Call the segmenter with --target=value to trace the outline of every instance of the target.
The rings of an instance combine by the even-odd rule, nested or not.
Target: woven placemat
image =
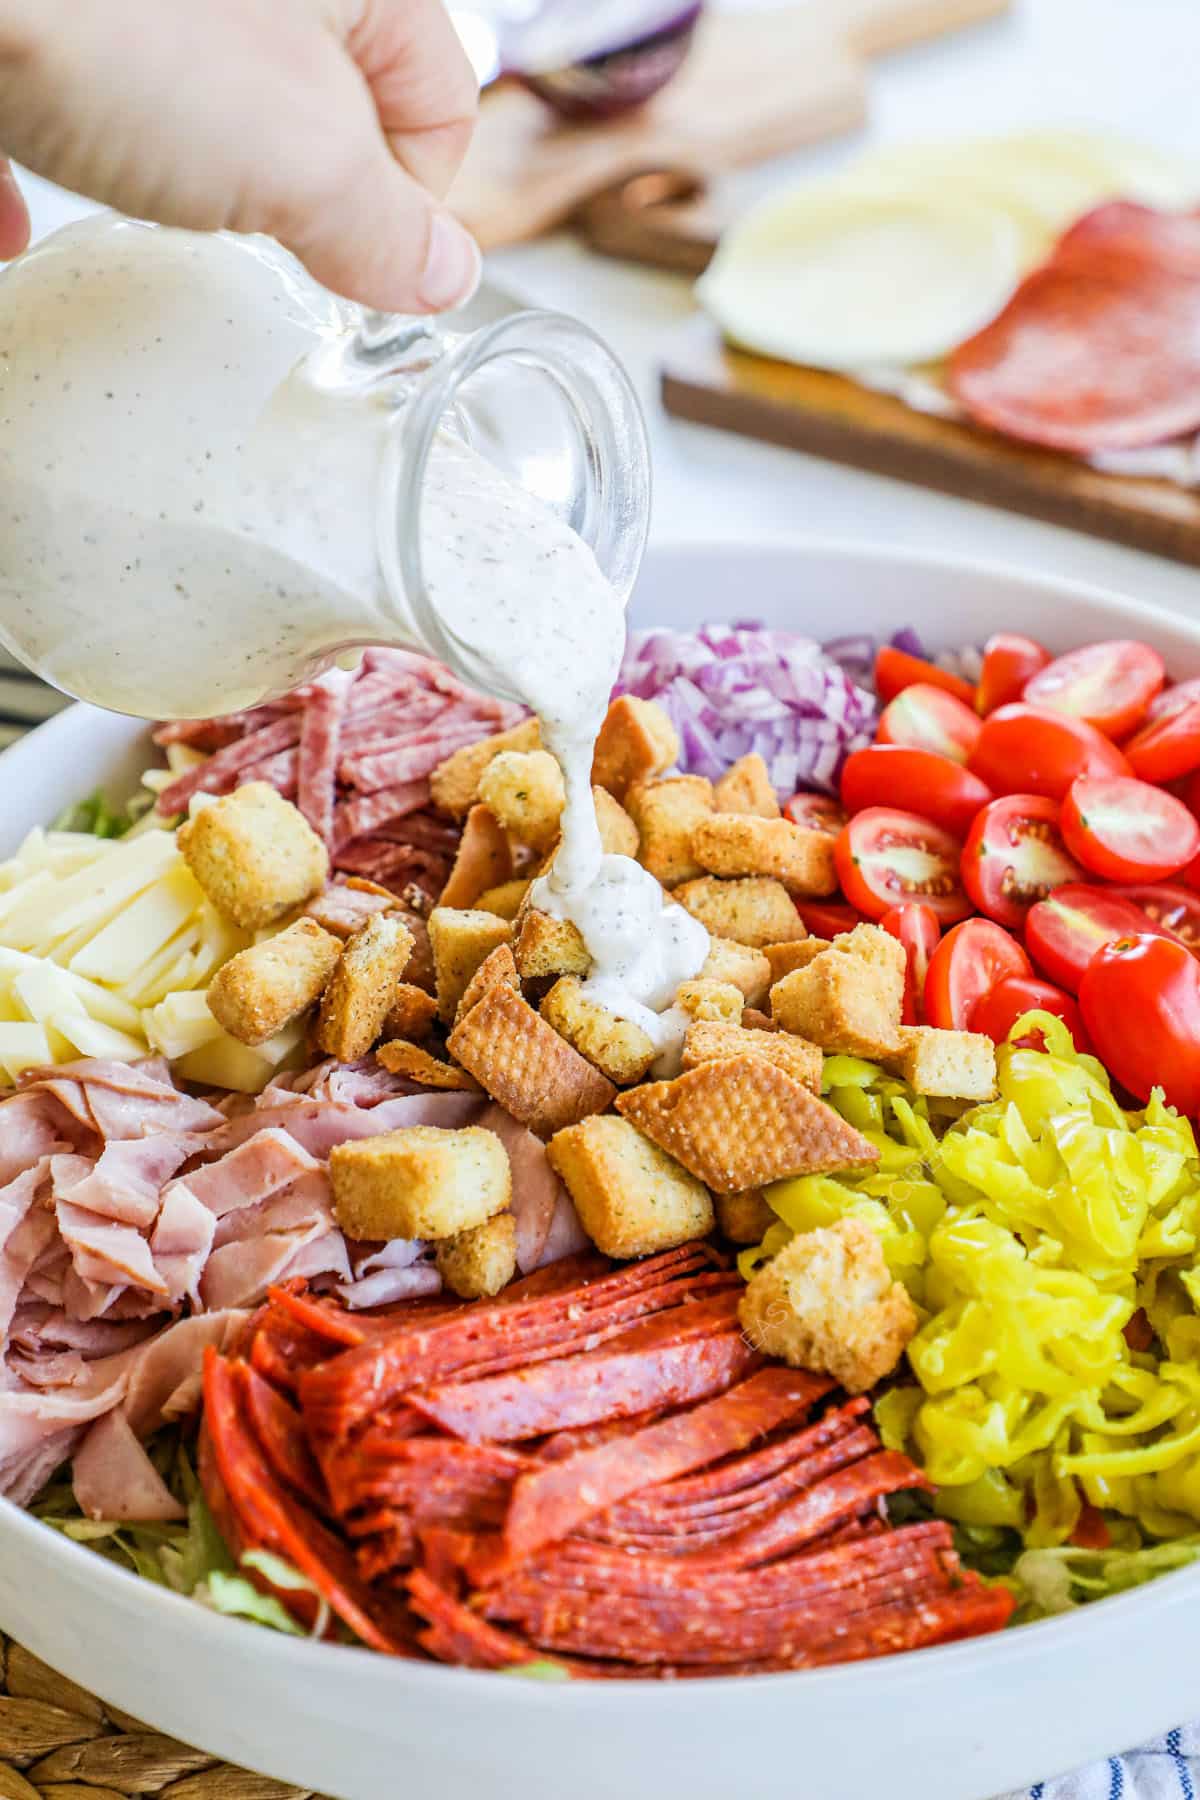
[[[156,1732],[133,1717],[105,1704],[56,1672],[12,1640],[0,1635],[0,1800],[128,1800],[132,1796],[155,1796],[162,1800],[323,1800],[306,1790],[245,1771]]]

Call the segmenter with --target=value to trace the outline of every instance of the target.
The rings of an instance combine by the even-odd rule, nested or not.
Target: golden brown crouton
[[[640,842],[638,827],[626,809],[603,787],[595,786],[593,792],[596,816],[602,847],[605,853],[637,858]]]
[[[207,989],[207,1001],[214,1018],[232,1036],[247,1045],[262,1044],[312,1005],[320,996],[343,950],[340,939],[325,931],[310,918],[302,917],[278,934],[235,955],[216,972]]]
[[[766,1002],[770,984],[770,966],[763,952],[714,933],[710,938],[710,948],[699,977],[730,983],[739,987],[748,1005],[759,1006]]]
[[[381,1032],[412,949],[412,935],[396,914],[376,914],[346,944],[323,995],[315,1036],[318,1045],[326,1054],[349,1062],[366,1054]]]
[[[549,849],[557,837],[565,793],[561,770],[555,757],[545,750],[499,752],[484,769],[479,782],[479,797],[514,840],[540,853]]]
[[[804,968],[819,954],[830,947],[831,940],[812,936],[789,942],[763,946],[763,952],[770,966],[770,981],[772,985],[797,968]]]
[[[530,907],[521,915],[514,951],[517,968],[522,980],[567,974],[586,976],[591,966],[591,959],[578,929],[570,920],[563,920]]]
[[[501,943],[489,952],[472,976],[459,1001],[455,1018],[460,1021],[493,986],[505,985],[519,993],[520,983],[511,947],[508,943]]]
[[[432,801],[441,810],[456,818],[463,818],[478,799],[480,778],[494,756],[506,750],[527,751],[540,748],[540,730],[536,719],[530,718],[511,728],[459,749],[433,771],[430,783]]]
[[[713,1197],[718,1229],[730,1242],[741,1245],[758,1244],[769,1228],[779,1221],[759,1189],[755,1188],[730,1195],[720,1195]]]
[[[733,983],[704,977],[696,977],[680,984],[673,1004],[695,1021],[740,1023],[744,1008],[744,997],[740,988]]]
[[[792,1366],[830,1374],[850,1393],[865,1392],[893,1370],[918,1327],[917,1313],[904,1287],[890,1276],[878,1234],[862,1219],[846,1217],[829,1226],[796,1237],[752,1278],[740,1303],[739,1315],[748,1340],[765,1354],[781,1357]]]
[[[403,1039],[396,1039],[379,1046],[375,1055],[379,1064],[389,1072],[437,1090],[479,1093],[479,1087],[473,1078],[457,1065],[432,1055],[423,1047]]]
[[[502,1212],[485,1222],[437,1242],[435,1250],[436,1265],[446,1287],[463,1299],[478,1299],[496,1295],[512,1280],[516,1272],[516,1226],[512,1212]]]
[[[678,736],[668,715],[656,703],[631,696],[623,696],[611,702],[596,742],[591,781],[623,801],[630,787],[660,773],[675,764],[680,748]]]
[[[991,1039],[981,1034],[965,1031],[901,1026],[899,1051],[884,1059],[886,1066],[900,1076],[919,1094],[983,1102],[994,1098],[996,1091],[996,1066],[995,1047]]]
[[[513,872],[511,850],[503,827],[485,805],[475,805],[468,813],[451,871],[437,903],[441,906],[462,909],[473,907],[480,894],[510,880]]]
[[[640,1080],[655,1060],[657,1052],[654,1042],[639,1026],[616,1016],[588,996],[577,977],[566,976],[559,979],[541,1002],[541,1016],[568,1042],[614,1083],[624,1085]]]
[[[780,806],[764,760],[758,753],[751,753],[737,760],[716,783],[714,789],[714,806],[718,813],[753,815],[769,819],[780,818]]]
[[[817,956],[808,967],[795,970],[771,987],[771,1011],[782,1029],[820,1045],[826,1051],[847,1053],[877,1060],[898,1050],[903,987],[893,979],[893,972],[832,948]]]
[[[801,827],[784,818],[762,818],[743,814],[715,812],[696,826],[690,843],[695,860],[710,873],[726,877],[769,876],[781,882],[791,892],[806,896],[825,896],[837,891],[837,875],[834,863],[834,839],[827,834]]]
[[[512,921],[519,911],[531,884],[529,878],[517,878],[482,892],[475,903],[475,910],[490,912],[506,920]]]
[[[768,876],[729,880],[706,876],[685,883],[676,890],[674,897],[713,934],[756,948],[786,940],[790,937],[803,938],[808,934],[782,884]]]
[[[447,1049],[481,1084],[487,1093],[529,1129],[544,1139],[563,1127],[610,1106],[617,1089],[506,984],[491,988],[455,1027],[447,1041]]]
[[[869,1166],[878,1160],[878,1151],[836,1112],[777,1066],[754,1054],[705,1062],[672,1081],[644,1084],[619,1094],[616,1109],[716,1193],[733,1193],[787,1176]]]
[[[713,1229],[713,1205],[706,1188],[626,1120],[610,1115],[592,1117],[557,1133],[546,1148],[550,1161],[567,1186],[585,1231],[604,1254],[620,1259],[651,1255],[705,1236]]]
[[[680,776],[644,783],[628,790],[625,805],[639,832],[639,860],[665,887],[672,888],[703,873],[692,853],[691,840],[697,825],[712,811],[712,785],[706,778],[695,776]]]
[[[906,952],[899,940],[878,926],[863,922],[857,925],[850,932],[840,933],[832,940],[831,949],[841,954],[853,956],[886,973],[902,993],[907,964]]]
[[[266,782],[256,780],[204,806],[180,826],[175,840],[194,877],[217,910],[247,931],[261,929],[321,892],[328,875],[328,857],[324,844],[297,809]]]
[[[436,1001],[431,994],[409,982],[401,981],[395,988],[392,1001],[383,1024],[382,1035],[388,1038],[403,1038],[413,1042],[427,1036],[437,1015]]]
[[[511,1176],[508,1155],[499,1137],[480,1126],[455,1129],[415,1126],[334,1146],[328,1158],[336,1221],[350,1237],[373,1240],[443,1238],[481,1224],[510,1206]]]
[[[820,1094],[824,1054],[817,1046],[788,1033],[744,1029],[740,1023],[696,1022],[689,1027],[685,1036],[682,1055],[682,1068],[686,1071],[707,1062],[723,1058],[751,1055],[759,1056],[774,1064],[813,1093]]]
[[[437,908],[429,915],[428,928],[434,966],[439,1018],[448,1025],[454,1020],[460,1000],[476,970],[494,948],[509,941],[513,929],[509,923],[493,914],[474,909]]]

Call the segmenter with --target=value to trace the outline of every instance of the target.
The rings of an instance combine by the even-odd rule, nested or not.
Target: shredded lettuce
[[[155,803],[152,795],[138,795],[125,807],[114,809],[108,803],[102,791],[98,789],[84,799],[64,808],[53,822],[52,829],[87,834],[102,838],[114,839],[123,836],[143,813]]]

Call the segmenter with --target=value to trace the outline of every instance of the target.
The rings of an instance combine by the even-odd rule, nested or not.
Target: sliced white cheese
[[[144,1038],[125,1033],[86,1015],[63,1013],[52,1018],[48,1023],[73,1045],[79,1055],[119,1061],[136,1060],[146,1055],[147,1046]]]
[[[0,1064],[10,1081],[15,1081],[24,1069],[53,1061],[45,1029],[38,1023],[26,1022],[14,1023],[0,1023]]]
[[[304,1032],[304,1021],[298,1021],[263,1044],[252,1048],[240,1043],[222,1030],[218,1036],[181,1058],[175,1065],[176,1072],[185,1079],[207,1086],[217,1086],[251,1094],[258,1093],[301,1044]]]
[[[178,858],[167,872],[121,910],[90,941],[70,958],[70,969],[117,986],[130,979],[169,942],[197,911],[204,897],[189,868]]]
[[[49,962],[33,961],[30,966],[13,975],[11,983],[12,994],[31,1022],[45,1023],[55,1013],[87,1016],[86,1008],[76,986],[65,972]]]
[[[201,991],[173,993],[143,1014],[144,1027],[149,1044],[173,1061],[226,1034],[209,1009],[205,993]]]

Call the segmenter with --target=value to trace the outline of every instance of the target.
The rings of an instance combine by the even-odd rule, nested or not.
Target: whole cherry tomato
[[[1161,657],[1149,646],[1137,640],[1113,639],[1082,646],[1050,662],[1027,683],[1022,697],[1029,703],[1084,720],[1109,737],[1121,739],[1137,727],[1165,680],[1165,669]]]
[[[1025,945],[1037,968],[1048,978],[1077,994],[1084,972],[1099,949],[1116,939],[1159,930],[1143,909],[1114,891],[1080,883],[1067,883],[1030,908],[1025,925]]]
[[[979,910],[995,921],[1011,928],[1021,928],[1031,907],[1063,883],[1077,881],[1083,873],[1064,845],[1058,823],[1059,809],[1054,801],[1039,795],[1010,794],[992,802],[978,813],[964,847],[961,870],[965,888]]]
[[[998,794],[1014,793],[1037,794],[1060,800],[1074,780],[1081,775],[1127,775],[1131,772],[1125,756],[1105,737],[1087,722],[1024,703],[1016,703],[1000,707],[984,721],[975,746],[967,757],[968,767]]]
[[[851,753],[844,766],[841,781],[842,802],[850,816],[872,806],[894,806],[929,820],[962,840],[977,813],[993,797],[990,789],[967,769],[943,755],[915,747],[877,744]]]
[[[1030,976],[1014,975],[1003,979],[980,998],[970,1015],[970,1030],[988,1035],[996,1044],[1005,1043],[1016,1020],[1027,1012],[1038,1010],[1051,1013],[1063,1020],[1071,1034],[1076,1051],[1087,1052],[1090,1048],[1078,1005],[1074,998],[1059,987]],[[1035,1029],[1016,1041],[1019,1046],[1045,1050],[1044,1034]]]
[[[1154,1087],[1162,1087],[1168,1102],[1189,1116],[1200,1110],[1200,964],[1182,944],[1163,937],[1142,934],[1103,946],[1084,973],[1079,996],[1084,1021],[1098,1055],[1115,1079],[1140,1099],[1147,1100]]]
[[[936,914],[925,904],[910,902],[890,909],[879,921],[880,926],[904,946],[907,960],[902,1022],[906,1025],[919,1024],[923,1017],[925,984],[929,963],[940,938],[941,928]]]
[[[905,689],[886,706],[880,718],[875,740],[878,744],[910,746],[935,752],[959,763],[966,763],[981,731],[980,721],[975,712],[961,700],[937,687],[919,684]]]
[[[1200,700],[1177,710],[1149,719],[1134,736],[1126,741],[1123,750],[1135,774],[1145,781],[1162,782],[1174,780],[1200,768]]]
[[[970,918],[953,928],[942,939],[930,960],[925,989],[925,1018],[930,1025],[946,1029],[968,1030],[975,1005],[990,989],[1007,976],[1030,976],[1032,971],[1029,959],[1019,942],[1002,927],[984,918]]]
[[[969,915],[972,906],[962,889],[959,873],[960,841],[920,817],[887,807],[871,807],[852,818],[835,843],[835,861],[841,888],[849,902],[870,919],[878,920],[893,907],[908,901],[919,901],[929,907],[944,925]]]
[[[1200,825],[1184,803],[1155,785],[1125,777],[1083,778],[1075,780],[1063,801],[1060,822],[1063,839],[1073,855],[1091,873],[1113,881],[1156,881],[1185,867],[1200,850]]]
[[[784,815],[792,822],[807,829],[820,831],[835,837],[843,828],[847,820],[847,813],[838,801],[826,795],[798,791],[783,807]]]
[[[1031,638],[1011,633],[999,633],[990,638],[985,645],[981,671],[975,699],[976,711],[984,718],[1002,705],[1019,700],[1028,681],[1051,661],[1049,652]]]
[[[889,701],[906,688],[919,684],[937,687],[955,696],[968,706],[974,706],[975,690],[969,682],[931,662],[889,645],[883,645],[877,653],[874,668],[874,680],[877,693],[884,702]]]

